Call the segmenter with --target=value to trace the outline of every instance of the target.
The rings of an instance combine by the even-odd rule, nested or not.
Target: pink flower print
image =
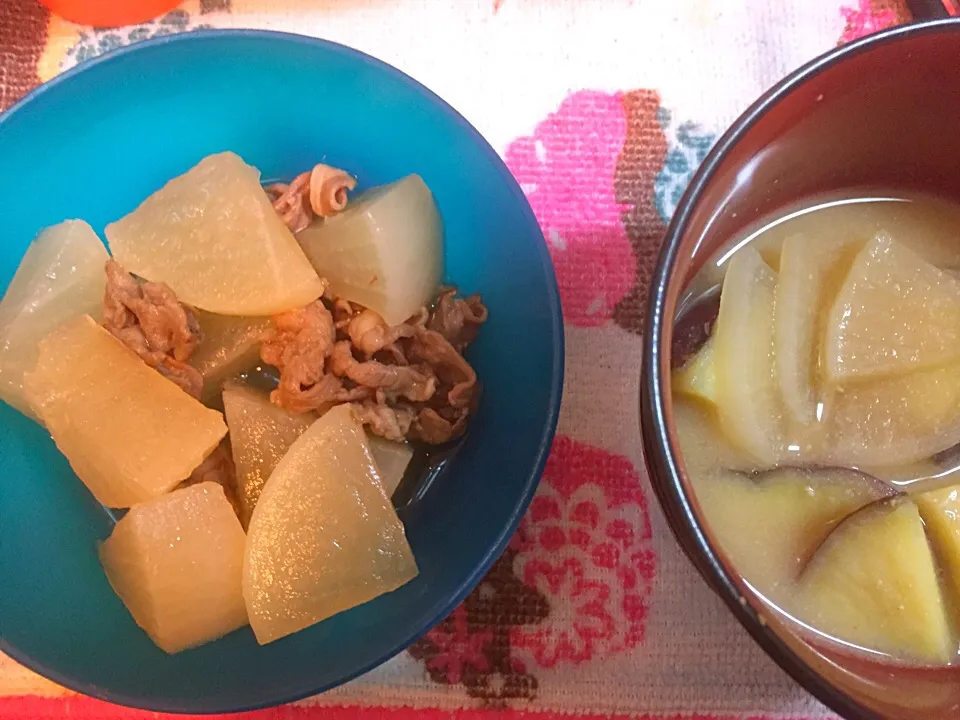
[[[639,474],[631,461],[624,457],[577,441],[567,436],[557,435],[544,471],[544,480],[556,489],[561,497],[568,499],[579,489],[587,484],[601,487],[605,506],[616,508],[627,505],[639,506],[644,525],[639,529],[626,521],[614,524],[610,531],[614,534],[640,533],[643,540],[651,537],[646,498],[641,488]],[[574,520],[581,521],[579,514]]]
[[[614,177],[627,132],[627,118],[621,95],[584,90],[567,97],[557,111],[539,124],[532,137],[521,137],[512,142],[505,152],[506,162],[525,191],[546,238],[558,278],[565,320],[580,326],[600,326],[611,319],[615,305],[634,287],[637,277],[636,259],[620,217],[629,207],[617,202],[614,192]]]
[[[587,579],[580,561],[568,558],[556,567],[544,559],[526,564],[523,581],[551,598],[559,600],[560,606],[570,610],[558,617],[551,617],[551,625],[533,630],[517,630],[511,638],[515,647],[529,649],[538,664],[543,667],[552,667],[562,660],[578,663],[591,659],[597,643],[612,638],[615,623],[608,609],[609,589],[604,583]]]
[[[516,538],[517,569],[525,584],[535,587],[547,598],[552,611],[542,625],[511,628],[511,645],[527,654],[528,661],[548,667],[561,661],[579,663],[598,655],[614,654],[635,647],[643,641],[649,608],[648,602],[657,565],[657,556],[652,547],[648,510],[637,470],[628,459],[576,441],[566,436],[557,436],[541,485]]]
[[[894,25],[898,24],[898,18],[896,12],[888,8],[875,8],[875,0],[858,0],[856,7],[842,6],[840,11],[845,21],[845,27],[844,32],[840,40],[840,45]]]
[[[483,673],[488,671],[488,661],[483,649],[493,640],[493,631],[489,629],[471,630],[468,623],[467,611],[464,605],[460,605],[447,619],[426,634],[425,638],[437,648],[432,655],[426,659],[425,667],[435,681],[450,684],[460,683],[467,672]]]

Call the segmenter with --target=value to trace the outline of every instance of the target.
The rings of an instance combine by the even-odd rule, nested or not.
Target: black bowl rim
[[[664,407],[660,343],[672,319],[664,317],[666,295],[680,243],[706,187],[727,155],[765,113],[802,85],[837,64],[886,43],[946,31],[960,31],[960,19],[953,18],[904,25],[882,31],[829,51],[800,67],[768,90],[737,119],[716,143],[696,172],[680,201],[667,229],[653,276],[653,290],[648,301],[642,360],[640,410],[643,450],[652,485],[675,538],[708,585],[720,596],[739,622],[768,655],[799,684],[832,710],[851,720],[880,720],[881,716],[852,699],[810,668],[762,619],[755,608],[743,597],[731,573],[727,571],[703,530],[690,497],[684,493],[676,458],[679,452],[670,441]]]
[[[551,386],[546,416],[537,450],[536,460],[510,517],[494,544],[480,562],[462,581],[447,601],[437,605],[434,615],[425,626],[413,629],[403,641],[364,666],[334,682],[321,684],[296,693],[268,698],[254,704],[195,707],[187,703],[145,703],[141,699],[112,692],[102,687],[76,682],[11,645],[0,634],[0,651],[29,669],[67,688],[91,697],[141,710],[186,714],[217,714],[252,711],[297,701],[333,689],[378,667],[403,651],[451,613],[483,578],[494,562],[502,555],[518,526],[539,484],[558,424],[565,366],[565,340],[559,288],[551,259],[538,222],[524,193],[500,156],[475,127],[438,95],[417,80],[384,61],[348,46],[321,38],[279,31],[243,29],[206,29],[156,37],[118,48],[79,64],[37,87],[0,115],[0,129],[20,110],[51,89],[99,65],[114,62],[126,55],[159,46],[181,43],[230,41],[251,38],[322,47],[361,63],[375,66],[418,91],[426,103],[449,115],[483,151],[495,167],[532,227],[538,228],[537,252],[548,284],[547,301],[552,329],[552,362],[549,369]]]

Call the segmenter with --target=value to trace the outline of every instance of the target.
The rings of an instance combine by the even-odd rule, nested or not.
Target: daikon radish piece
[[[827,378],[834,382],[888,375],[898,375],[960,362],[960,279],[936,267],[886,233],[880,233],[860,251],[834,304],[827,322],[823,360]]]
[[[315,413],[293,414],[270,402],[268,393],[238,382],[230,382],[223,389],[223,403],[227,423],[230,433],[232,452],[236,471],[241,522],[246,527],[267,481],[277,464],[293,443],[317,418]]]
[[[231,505],[220,486],[212,482],[202,482],[135,506],[118,522],[111,535],[99,548],[100,559],[112,587],[127,607],[136,622],[161,649],[172,654],[211,641],[247,624],[246,612],[241,590],[241,578],[245,536]]]
[[[869,505],[850,516],[832,532],[804,570],[790,613],[822,633],[854,645],[924,662],[944,664],[957,652],[950,627],[937,569],[917,506],[903,498]]]
[[[777,275],[753,248],[747,247],[734,255],[730,262],[721,293],[720,307],[713,334],[714,396],[723,432],[731,443],[765,466],[776,464],[784,454],[784,409],[775,371],[774,314]]]
[[[409,444],[400,442],[391,441],[368,433],[367,438],[383,487],[388,497],[392,497],[403,478],[405,472],[413,456],[413,451]]]
[[[322,294],[324,286],[287,227],[278,216],[260,184],[260,172],[232,152],[208,156],[184,174],[169,181],[131,213],[108,226],[105,231],[113,256],[126,270],[148,280],[167,283],[182,303],[210,312],[243,316],[258,316],[274,314],[310,303]]]
[[[213,407],[220,406],[224,382],[232,377],[252,369],[260,363],[260,347],[264,334],[271,326],[271,319],[262,317],[239,317],[196,311],[196,315],[201,332],[202,338],[189,360],[189,364],[199,371],[204,380],[200,399],[206,405]]]
[[[397,588],[414,578],[419,573],[402,525],[382,485],[363,431],[348,405],[340,405],[327,412],[294,442],[268,479],[250,521],[244,565],[243,592],[253,631],[261,644],[272,642]]]
[[[36,368],[25,376],[26,397],[79,477],[100,503],[108,507],[122,508],[157,497],[171,490],[189,475],[219,443],[228,430],[220,413],[205,407],[143,361],[106,330],[85,315],[72,319],[39,342],[39,357]]]
[[[0,304],[0,398],[28,416],[35,417],[24,396],[23,375],[35,366],[39,352],[38,343],[43,337],[68,320],[84,313],[100,318],[105,287],[104,267],[108,257],[106,249],[97,235],[85,221],[68,220],[42,231],[29,246]]]
[[[401,324],[436,296],[443,270],[442,222],[430,190],[418,175],[410,175],[396,182],[367,191],[351,201],[344,211],[330,218],[316,221],[298,235],[298,239],[317,272],[328,281],[334,294],[375,311],[391,325]]]
[[[829,311],[862,244],[851,240],[795,234],[788,237],[782,245],[775,302],[775,336],[776,376],[780,387],[788,420],[796,427],[808,427],[817,422],[818,403],[822,401],[819,373],[821,340]]]

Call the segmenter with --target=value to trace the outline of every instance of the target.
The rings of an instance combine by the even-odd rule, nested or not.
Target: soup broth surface
[[[956,665],[960,634],[960,205],[931,197],[862,190],[809,200],[760,222],[732,240],[697,273],[680,303],[674,334],[673,413],[681,455],[709,529],[737,571],[757,595],[805,636],[887,662],[927,666]]]

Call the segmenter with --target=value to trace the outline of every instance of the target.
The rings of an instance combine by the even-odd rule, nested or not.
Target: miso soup
[[[955,664],[960,646],[960,409],[960,206],[936,198],[866,191],[813,199],[762,221],[731,241],[697,273],[681,302],[674,333],[673,411],[681,453],[708,527],[742,578],[761,598],[807,636],[890,662],[918,665]]]

